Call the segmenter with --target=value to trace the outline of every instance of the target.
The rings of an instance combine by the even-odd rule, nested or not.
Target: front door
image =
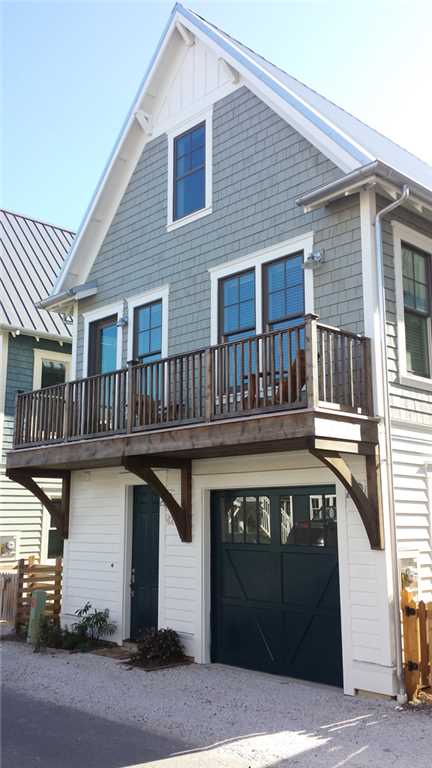
[[[342,686],[342,654],[337,546],[337,520],[335,486],[330,486],[301,487],[213,492],[212,503],[212,538],[213,560],[212,583],[212,660],[223,663]]]
[[[133,511],[132,558],[131,583],[131,639],[137,640],[145,629],[158,626],[158,587],[159,545],[159,498],[146,486],[134,486]]]

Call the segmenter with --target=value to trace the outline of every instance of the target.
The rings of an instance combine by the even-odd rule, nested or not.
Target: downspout
[[[396,671],[398,690],[397,698],[400,703],[405,703],[407,699],[403,674],[401,629],[400,616],[400,590],[398,560],[393,468],[393,460],[391,438],[391,412],[389,398],[388,369],[386,319],[385,285],[384,280],[384,268],[381,219],[398,207],[410,196],[409,186],[405,185],[399,198],[377,213],[375,219],[375,239],[376,253],[378,298],[380,321],[380,336],[379,340],[383,378],[383,410],[385,443],[387,466],[387,477],[389,508],[390,536],[391,538],[390,545],[392,560],[392,572],[394,599],[393,598],[395,633]]]

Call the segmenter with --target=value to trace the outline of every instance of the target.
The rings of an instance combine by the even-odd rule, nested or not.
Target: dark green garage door
[[[302,487],[214,492],[212,496],[212,659],[218,662],[342,686],[342,663],[337,545],[337,521],[335,488],[331,486]]]

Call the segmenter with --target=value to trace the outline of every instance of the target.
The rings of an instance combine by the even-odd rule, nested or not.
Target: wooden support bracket
[[[47,510],[51,516],[51,520],[53,525],[57,530],[60,536],[64,539],[68,539],[69,525],[70,487],[70,471],[58,471],[42,470],[37,472],[17,470],[8,470],[7,475],[11,480],[21,485],[25,488],[37,498]],[[55,478],[62,481],[62,493],[60,499],[51,499],[36,481],[34,477]]]
[[[144,480],[162,500],[171,514],[182,542],[192,542],[192,496],[191,492],[192,480],[191,460],[154,460],[150,462],[146,457],[136,456],[131,456],[123,458],[123,466],[129,471]],[[181,504],[179,504],[172,494],[154,472],[154,467],[173,468],[181,470]]]
[[[344,486],[355,503],[367,533],[371,548],[377,550],[384,549],[382,519],[382,509],[379,482],[379,457],[377,449],[373,455],[366,455],[367,496],[343,457],[338,452],[329,452],[310,447],[310,453],[317,457],[320,461],[332,471]]]

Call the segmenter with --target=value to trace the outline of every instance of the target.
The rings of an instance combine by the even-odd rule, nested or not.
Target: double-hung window
[[[430,342],[431,332],[430,326],[431,320],[431,256],[418,250],[407,244],[402,243],[402,269],[403,291],[407,372],[427,378],[431,376]]]
[[[160,360],[162,355],[162,300],[157,300],[150,303],[134,308],[134,358],[144,363],[149,363],[155,361]]]
[[[206,207],[206,124],[204,122],[178,136],[174,140],[173,189],[173,221],[177,221]]]

